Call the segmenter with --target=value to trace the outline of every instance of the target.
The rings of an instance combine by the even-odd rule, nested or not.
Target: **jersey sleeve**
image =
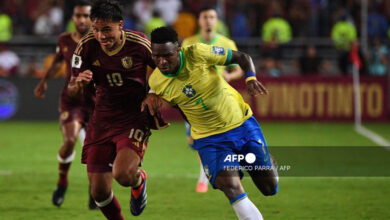
[[[90,49],[89,46],[88,41],[84,40],[85,38],[81,40],[80,41],[76,48],[72,57],[71,63],[72,71],[72,76],[78,77],[79,73],[84,71],[90,68],[90,64],[88,62],[88,54],[90,54],[89,49]]]
[[[64,40],[62,36],[61,35],[58,39],[58,41],[56,47],[56,51],[55,55],[58,59],[59,58],[63,59],[64,57],[64,53],[63,49],[64,45],[64,41],[63,43]]]
[[[221,66],[222,65],[226,65],[230,63],[232,56],[232,50],[228,48],[221,47],[203,44],[199,43],[194,45],[190,48],[192,56],[195,60],[197,62],[203,63],[209,65],[217,65]]]
[[[234,41],[230,41],[229,43],[229,47],[227,47],[234,51],[237,51],[238,50],[236,45]],[[234,64],[236,63],[228,65],[228,68],[231,69],[232,69],[238,66],[238,64]]]

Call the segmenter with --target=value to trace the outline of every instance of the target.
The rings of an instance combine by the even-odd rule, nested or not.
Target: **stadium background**
[[[224,0],[190,1],[168,0],[140,1],[123,1],[127,28],[145,31],[155,9],[164,22],[175,27],[183,38],[196,32],[196,12],[204,5],[215,5],[220,15],[219,32],[235,40],[239,49],[252,55],[260,78],[271,92],[268,96],[252,98],[246,94],[243,81],[233,84],[251,105],[264,131],[271,151],[281,166],[291,166],[292,171],[282,171],[280,194],[269,199],[259,194],[248,177],[244,179],[244,186],[266,219],[390,219],[389,142],[390,138],[389,111],[389,43],[390,0],[371,1],[361,0],[334,1],[328,0],[293,0],[281,1],[247,0],[240,1]],[[86,211],[87,200],[85,167],[78,163],[81,149],[77,149],[78,156],[70,171],[70,188],[63,206],[59,209],[51,205],[50,196],[57,177],[56,154],[61,141],[61,135],[58,123],[58,97],[63,84],[61,74],[49,82],[45,100],[39,100],[34,97],[33,90],[48,67],[50,57],[55,51],[57,37],[62,32],[73,28],[69,22],[74,2],[57,0],[3,0],[0,6],[0,219],[101,219],[101,214]],[[150,175],[149,205],[140,219],[236,219],[221,192],[213,191],[201,196],[195,193],[198,164],[195,153],[187,147],[181,117],[172,109],[166,108],[164,113],[172,123],[171,128],[164,131],[154,132],[145,159],[145,167]],[[359,66],[362,124],[357,123],[352,74],[352,64]],[[116,184],[115,188],[121,204],[127,204],[128,192]],[[316,51],[315,55],[304,56],[312,47]],[[122,209],[129,218],[128,207],[123,205]],[[341,26],[347,22],[346,28],[334,29],[337,25]],[[265,25],[274,18],[278,18],[272,25]]]

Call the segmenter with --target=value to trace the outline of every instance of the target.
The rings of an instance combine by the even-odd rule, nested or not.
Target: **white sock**
[[[239,220],[263,220],[263,218],[260,212],[257,208],[249,199],[246,194],[247,193],[243,193],[235,198],[236,199],[231,200],[231,203],[236,214]]]
[[[81,146],[84,146],[84,142],[86,135],[86,133],[85,128],[81,128],[81,129],[78,136],[79,136],[79,140],[81,144]]]
[[[200,163],[200,173],[198,181],[198,183],[203,183],[208,184],[208,179],[204,171],[202,163]]]
[[[105,200],[101,202],[99,202],[95,201],[95,202],[98,207],[102,207],[106,206],[111,203],[111,200],[112,202],[114,195],[112,190],[111,193],[109,197]]]
[[[75,156],[75,153],[77,152],[73,151],[71,155],[70,154],[67,158],[63,158],[58,154],[57,153],[57,158],[59,162],[59,163],[64,164],[70,163],[74,160]]]

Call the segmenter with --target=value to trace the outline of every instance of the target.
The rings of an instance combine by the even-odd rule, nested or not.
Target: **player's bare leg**
[[[257,187],[262,193],[262,194],[266,196],[270,196],[275,195],[278,191],[278,179],[279,181],[277,170],[277,166],[276,162],[272,156],[270,154],[271,161],[273,166],[272,170],[270,170],[248,171],[253,181]]]
[[[258,220],[263,218],[260,212],[257,208],[249,199],[244,191],[243,187],[241,183],[238,171],[221,171],[216,178],[214,184],[216,188],[224,192],[226,196],[229,200],[239,220]]]
[[[134,150],[130,148],[122,148],[117,154],[113,167],[113,175],[117,182],[123,186],[132,186],[131,194],[130,209],[132,214],[136,216],[141,214],[143,210],[146,206],[147,201],[146,188],[146,183],[147,179],[146,172],[138,167],[140,163],[140,158],[138,154]]]
[[[114,220],[122,220],[124,219],[121,213],[121,207],[113,193],[112,188],[112,180],[113,176],[111,172],[95,173],[88,172],[88,177],[90,182],[91,190],[91,194],[97,205],[107,219]]]
[[[63,142],[61,147],[57,156],[59,163],[59,177],[56,190],[53,193],[52,197],[52,201],[54,205],[59,206],[63,203],[64,197],[68,184],[68,172],[71,164],[75,156],[74,147],[77,140],[78,135],[82,126],[79,122],[74,120],[61,126],[63,137]]]

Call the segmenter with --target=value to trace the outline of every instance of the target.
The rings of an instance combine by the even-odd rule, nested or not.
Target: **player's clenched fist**
[[[82,83],[84,85],[89,84],[92,79],[93,74],[90,70],[86,70],[82,72],[77,76],[76,81],[76,83]]]

